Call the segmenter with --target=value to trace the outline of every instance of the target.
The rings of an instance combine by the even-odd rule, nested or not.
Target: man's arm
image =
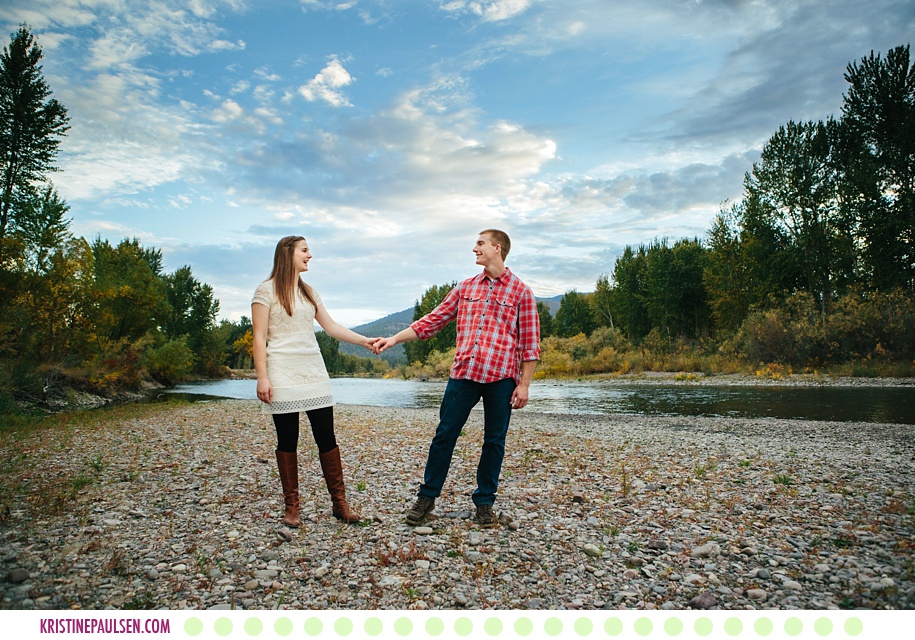
[[[520,380],[512,396],[512,408],[517,409],[523,408],[529,402],[529,389],[537,363],[541,355],[539,315],[536,308],[536,300],[531,291],[527,290],[520,301],[518,326],[519,334],[519,349],[521,360]]]
[[[527,405],[529,400],[529,390],[537,362],[536,360],[526,361],[521,363],[521,373],[520,380],[513,393],[511,401],[511,405],[513,409],[520,409]]]
[[[399,343],[420,339],[427,339],[439,331],[450,322],[456,318],[459,304],[461,286],[459,284],[450,291],[436,308],[394,336],[378,340],[373,346],[373,350],[376,354]]]

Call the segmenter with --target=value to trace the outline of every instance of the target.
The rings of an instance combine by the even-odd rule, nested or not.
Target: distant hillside
[[[413,307],[391,314],[380,319],[351,328],[356,332],[369,337],[387,337],[395,334],[409,326],[412,321]],[[381,354],[381,357],[394,367],[406,363],[406,357],[404,351],[403,344],[398,344]],[[363,348],[344,342],[340,342],[339,349],[341,353],[365,357],[374,357]],[[555,316],[561,302],[562,294],[549,298],[537,298],[537,302],[544,302],[550,307],[551,315]]]
[[[409,326],[412,320],[413,308],[409,308],[389,315],[377,320],[351,328],[352,330],[368,337],[387,337],[395,334]],[[398,344],[382,353],[380,357],[393,366],[406,364],[406,358],[402,344]],[[341,353],[354,355],[362,357],[374,357],[363,348],[349,343],[340,342],[339,349]]]
[[[563,294],[562,294],[549,298],[537,298],[537,301],[546,303],[550,309],[551,315],[555,316],[559,308]]]

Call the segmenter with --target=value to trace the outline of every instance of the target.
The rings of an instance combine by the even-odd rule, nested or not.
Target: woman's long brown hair
[[[306,241],[303,236],[285,236],[277,243],[274,256],[273,268],[269,277],[273,282],[275,295],[288,315],[293,316],[294,298],[293,291],[297,289],[299,296],[307,300],[317,311],[317,305],[310,287],[300,278],[293,263],[292,257],[296,244],[300,241]]]

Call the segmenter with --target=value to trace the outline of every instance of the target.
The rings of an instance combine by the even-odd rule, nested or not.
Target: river
[[[529,411],[549,413],[593,414],[679,415],[694,416],[797,419],[823,421],[915,424],[915,387],[861,386],[812,386],[657,384],[557,381],[535,381],[531,388]],[[412,408],[438,407],[445,386],[445,382],[351,378],[335,378],[331,381],[337,404],[355,404]],[[177,386],[155,394],[160,399],[178,395],[189,399],[226,398],[254,399],[256,382],[252,380],[219,380]]]

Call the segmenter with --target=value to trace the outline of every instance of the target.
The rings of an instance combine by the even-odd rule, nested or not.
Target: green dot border
[[[865,629],[883,638],[879,624],[865,624],[877,611],[856,616],[837,611],[835,616],[825,611],[786,611],[782,610],[748,611],[727,610],[703,612],[677,611],[562,611],[499,612],[483,610],[462,612],[444,610],[440,611],[411,611],[341,612],[306,611],[299,612],[283,611],[279,618],[268,612],[235,611],[203,612],[183,618],[170,632],[187,638],[208,637],[259,638],[296,637],[338,640],[351,637],[395,637],[423,640],[453,637],[477,640],[537,637],[566,638],[676,638],[680,636],[704,638],[739,638],[743,640],[763,640],[771,636],[789,638],[828,638],[837,640],[866,639]]]

